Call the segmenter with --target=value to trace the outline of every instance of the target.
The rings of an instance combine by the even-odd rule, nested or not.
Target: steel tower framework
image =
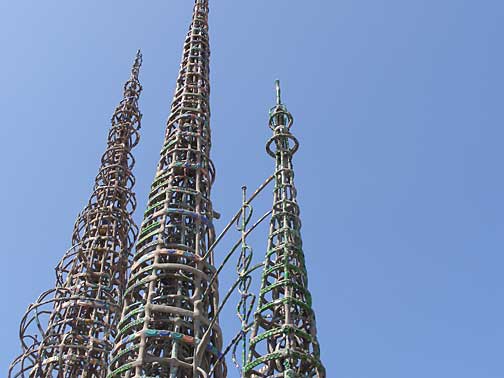
[[[56,269],[56,288],[44,292],[34,304],[30,305],[21,322],[20,332],[23,354],[14,361],[9,370],[9,377],[52,378],[102,378],[106,376],[108,357],[116,331],[116,327],[122,306],[122,297],[126,282],[126,272],[133,242],[139,232],[131,217],[137,204],[132,190],[135,182],[132,172],[134,161],[131,151],[138,144],[141,116],[138,106],[138,101],[142,88],[138,79],[142,58],[139,50],[133,65],[130,78],[125,84],[123,98],[113,114],[111,128],[108,135],[107,148],[101,159],[101,165],[90,200],[77,219],[72,236],[72,248],[66,253]]]
[[[325,378],[325,371],[320,360],[320,352],[316,333],[315,318],[308,286],[304,255],[302,248],[300,212],[297,202],[297,193],[294,183],[294,174],[292,159],[300,144],[290,131],[293,121],[292,115],[281,102],[279,82],[277,81],[277,102],[270,112],[269,126],[275,135],[267,142],[266,151],[277,161],[274,176],[274,197],[268,242],[268,248],[265,260],[257,308],[253,321],[248,361],[243,370],[246,378]]]
[[[168,119],[165,140],[136,247],[136,252],[125,294],[123,312],[109,368],[109,378],[124,377],[128,378],[153,377],[186,378],[206,377],[213,368],[213,377],[220,378],[225,376],[225,365],[218,361],[222,345],[221,332],[216,317],[218,305],[218,286],[216,280],[211,281],[215,272],[213,256],[209,249],[215,238],[213,223],[214,214],[210,197],[211,188],[215,175],[215,170],[209,155],[211,146],[209,96],[210,92],[209,73],[208,0],[195,0],[192,21],[184,44],[183,55],[170,115]]]

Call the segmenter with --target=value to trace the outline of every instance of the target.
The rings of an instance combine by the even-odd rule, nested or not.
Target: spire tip
[[[135,67],[139,68],[142,65],[143,57],[140,49],[138,49],[135,57],[134,66]]]
[[[281,95],[280,80],[278,79],[276,80],[275,81],[276,93],[276,97],[277,105],[281,105]]]

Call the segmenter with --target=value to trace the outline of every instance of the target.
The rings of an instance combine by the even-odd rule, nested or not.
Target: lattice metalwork
[[[34,304],[30,305],[21,322],[20,332],[23,354],[14,361],[9,370],[9,377],[52,378],[102,378],[106,377],[108,356],[116,333],[115,329],[122,306],[122,297],[126,282],[126,273],[132,246],[139,230],[131,219],[137,203],[132,188],[135,182],[132,171],[135,162],[130,150],[138,144],[141,115],[138,108],[138,101],[142,88],[138,79],[142,58],[139,50],[135,59],[130,78],[124,86],[124,97],[114,112],[106,150],[102,157],[100,170],[96,178],[93,192],[88,204],[78,217],[72,237],[73,247],[66,253],[56,269],[57,282],[54,288],[43,293]]]
[[[277,105],[271,109],[269,125],[275,134],[267,143],[267,153],[276,160],[274,197],[267,251],[258,302],[258,307],[255,313],[251,336],[248,362],[244,369],[245,378],[278,378],[282,377],[297,378],[325,377],[325,371],[320,360],[319,346],[316,335],[315,318],[311,305],[311,297],[307,287],[307,276],[300,232],[301,224],[299,216],[300,211],[297,203],[292,158],[299,145],[297,139],[289,132],[293,122],[293,118],[281,101],[279,84],[277,81]]]
[[[252,246],[247,243],[247,228],[253,215],[253,207],[247,202],[246,189],[246,185],[241,188],[243,193],[242,201],[241,219],[237,229],[241,234],[241,248],[240,255],[237,262],[236,271],[239,283],[238,285],[239,301],[236,307],[236,314],[240,322],[240,339],[234,346],[232,350],[232,361],[240,373],[242,368],[245,364],[247,355],[247,338],[245,336],[249,329],[249,324],[257,295],[251,291],[252,277],[251,273],[253,257],[253,251]],[[241,357],[237,355],[239,346]]]
[[[165,140],[136,247],[136,253],[125,295],[123,311],[109,369],[109,377],[145,378],[162,377],[178,378],[207,377],[213,368],[212,376],[220,378],[225,376],[225,365],[218,362],[222,345],[220,328],[216,318],[218,303],[217,279],[210,282],[215,273],[213,255],[208,249],[215,239],[213,223],[214,214],[209,194],[216,173],[209,156],[211,147],[209,96],[210,92],[209,79],[208,0],[196,0],[191,24],[185,42],[181,66],[167,127]],[[208,338],[202,339],[207,330]]]

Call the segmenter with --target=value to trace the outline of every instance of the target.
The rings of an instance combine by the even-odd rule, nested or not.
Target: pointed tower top
[[[133,78],[138,79],[139,71],[143,61],[143,57],[140,49],[138,49],[136,54],[135,59],[133,64],[131,73]]]
[[[113,116],[113,121],[120,122],[125,119],[123,115],[131,116],[131,122],[135,125],[138,131],[141,127],[141,115],[138,109],[138,102],[139,96],[142,90],[142,85],[140,84],[139,77],[140,70],[142,63],[142,55],[140,49],[138,49],[132,66],[130,78],[125,83],[123,89],[123,98],[117,108]],[[134,139],[138,139],[138,135],[137,137]]]
[[[280,126],[290,129],[293,123],[293,119],[292,114],[288,111],[286,106],[282,102],[281,97],[281,93],[280,80],[277,79],[275,82],[276,94],[276,104],[270,111],[270,118],[269,127],[273,130]]]
[[[138,49],[136,55],[135,61],[135,65],[141,66],[142,62],[142,56],[141,49]]]
[[[281,105],[281,93],[280,80],[277,79],[275,82],[276,90],[276,101],[277,105]]]

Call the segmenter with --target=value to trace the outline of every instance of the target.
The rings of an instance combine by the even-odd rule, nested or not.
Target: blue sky
[[[242,183],[254,188],[274,169],[263,148],[271,133],[267,126],[267,111],[274,101],[273,79],[281,78],[284,100],[296,119],[292,130],[302,145],[294,160],[302,215],[304,245],[322,353],[329,377],[350,378],[456,377],[461,378],[503,378],[504,372],[503,246],[504,242],[503,116],[504,56],[502,47],[504,3],[500,1],[436,0],[342,0],[338,1],[260,0],[253,1],[211,0],[213,161],[218,168],[213,193],[214,207],[227,219],[239,207]],[[23,311],[42,291],[54,284],[53,268],[69,245],[74,220],[87,201],[104,147],[110,116],[120,97],[136,48],[143,48],[141,109],[144,115],[141,144],[135,149],[138,208],[136,218],[139,224],[161,145],[192,3],[186,0],[158,1],[4,1],[0,1],[1,160],[2,170],[0,230],[3,273],[0,277],[0,294],[4,300],[0,310],[0,368],[3,372],[19,350],[18,324]],[[252,239],[257,259],[264,253],[266,237],[259,234]],[[223,315],[225,336],[230,336],[234,320],[231,309]],[[267,192],[256,205],[258,211],[271,205],[271,196]],[[220,279],[223,290],[231,283],[231,269]],[[226,223],[222,220],[216,224],[218,231]]]

